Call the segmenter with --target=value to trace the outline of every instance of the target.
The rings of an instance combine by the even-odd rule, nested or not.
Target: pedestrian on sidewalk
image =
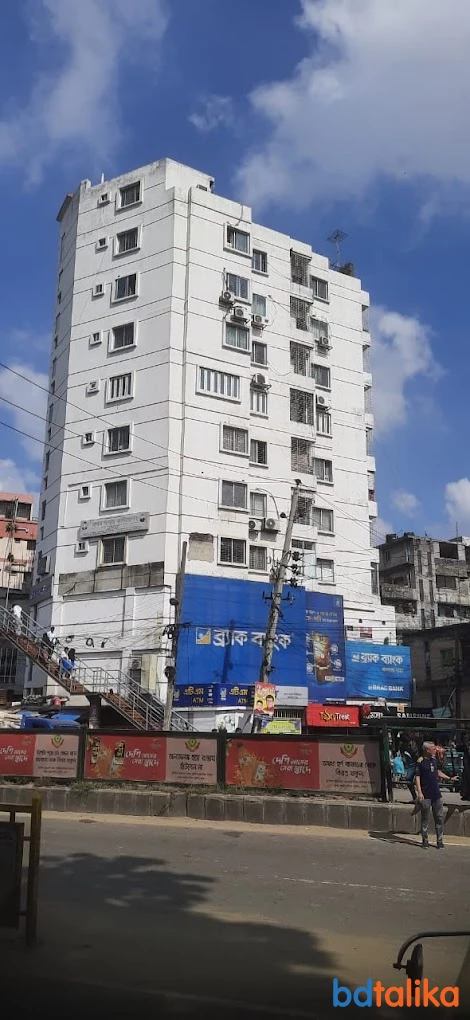
[[[439,779],[448,780],[450,777],[439,769],[436,744],[430,741],[425,741],[422,748],[423,754],[418,759],[415,779],[417,799],[421,809],[421,825],[422,847],[429,848],[429,833],[428,828],[431,809],[435,825],[437,844],[437,849],[443,849],[443,802],[439,783]]]

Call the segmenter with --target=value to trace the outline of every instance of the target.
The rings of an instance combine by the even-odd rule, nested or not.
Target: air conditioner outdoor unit
[[[263,374],[257,373],[252,378],[252,385],[263,388],[266,387],[266,379]]]
[[[105,205],[109,203],[110,201],[110,196],[108,192],[105,192],[100,195],[98,199],[98,205]]]
[[[319,347],[329,347],[329,342],[328,337],[322,336],[320,337],[319,337],[317,342]]]
[[[274,518],[266,518],[264,522],[264,531],[270,531],[275,532],[279,531],[279,521]]]
[[[257,521],[254,519],[250,519],[248,525],[250,533],[251,532],[257,531],[259,526]]]
[[[320,406],[325,408],[329,406],[329,402],[327,398],[321,395],[316,394],[316,403]]]
[[[268,323],[268,318],[257,313],[252,315],[252,321],[253,325],[260,328],[264,328]]]
[[[234,298],[235,300],[235,295],[229,290],[224,290],[220,297],[220,301],[225,304],[233,304]]]
[[[232,314],[234,319],[246,321],[247,319],[247,313],[245,308],[241,305],[235,305]]]
[[[142,657],[140,656],[135,656],[137,657],[133,657],[130,661],[130,669],[135,670],[140,670],[142,666]]]

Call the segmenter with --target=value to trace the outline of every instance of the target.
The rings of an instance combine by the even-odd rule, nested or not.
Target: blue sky
[[[470,161],[468,122],[470,79],[470,5],[467,0],[452,0],[452,16],[438,0],[237,0],[80,0],[19,0],[4,11],[0,44],[0,176],[3,194],[1,264],[1,362],[26,376],[25,380],[0,367],[0,420],[42,440],[45,393],[33,384],[45,385],[54,302],[57,234],[56,214],[66,191],[74,191],[81,178],[109,177],[167,155],[215,175],[217,192],[253,203],[255,218],[330,253],[326,237],[338,226],[348,234],[342,257],[353,260],[372,301],[375,349],[378,489],[380,514],[387,527],[435,534],[470,533],[470,474],[467,449],[468,417],[467,295]],[[41,466],[41,444],[0,425],[0,488],[38,489]]]

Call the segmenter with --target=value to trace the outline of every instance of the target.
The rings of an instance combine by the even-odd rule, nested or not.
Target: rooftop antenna
[[[330,243],[334,245],[336,250],[336,265],[341,265],[341,247],[342,243],[349,235],[340,229],[336,229],[329,235],[327,239]]]

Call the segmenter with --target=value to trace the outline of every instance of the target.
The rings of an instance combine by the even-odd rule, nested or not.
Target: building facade
[[[61,639],[73,643],[78,655],[111,670],[121,667],[161,695],[173,609],[170,603],[185,541],[188,574],[269,581],[272,565],[279,559],[295,478],[302,481],[292,545],[299,580],[308,587],[344,595],[347,636],[395,642],[394,611],[379,604],[378,553],[372,540],[377,513],[369,356],[368,295],[347,266],[340,272],[307,244],[252,222],[250,208],[215,195],[212,177],[166,159],[95,186],[85,180],[59,211],[59,261],[34,600],[37,620],[44,628],[53,622]]]
[[[454,717],[470,720],[470,623],[460,623],[456,623],[404,634],[403,642],[410,647],[412,671],[415,683],[415,694],[413,700],[413,708],[448,708]]]
[[[448,541],[438,541],[425,537],[419,537],[410,532],[400,537],[394,534],[386,535],[386,541],[379,547],[380,557],[380,591],[383,604],[395,607],[397,632],[400,634],[407,631],[445,626],[470,619],[470,540],[462,537]]]
[[[27,613],[32,580],[37,536],[37,523],[33,518],[33,496],[20,493],[0,493],[0,606],[11,605],[18,603]],[[16,696],[22,693],[25,680],[25,661],[9,643],[0,639],[0,700],[6,700],[7,694]]]

